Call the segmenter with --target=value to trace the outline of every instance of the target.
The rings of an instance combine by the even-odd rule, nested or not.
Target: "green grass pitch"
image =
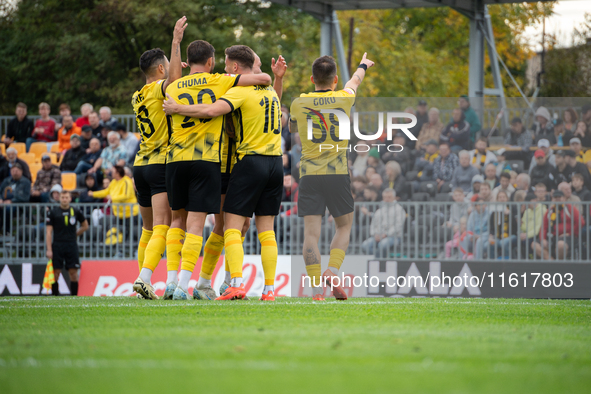
[[[455,393],[591,393],[591,301],[557,300],[454,299],[354,299],[344,302],[313,303],[310,299],[281,299],[272,304],[257,301],[201,302],[144,301],[128,298],[31,297],[27,298],[0,298],[0,393],[178,393],[190,391],[196,393]]]

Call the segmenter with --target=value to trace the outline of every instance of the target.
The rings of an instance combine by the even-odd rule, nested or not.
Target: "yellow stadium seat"
[[[36,142],[31,144],[29,151],[29,153],[35,154],[39,162],[41,161],[41,157],[44,153],[48,153],[47,146],[48,145],[44,142]]]
[[[34,183],[37,177],[38,171],[41,170],[42,166],[42,164],[38,163],[33,163],[28,165],[31,173],[32,178],[32,182]]]
[[[37,162],[37,158],[36,158],[35,154],[31,153],[22,153],[24,154],[19,154],[18,157],[19,158],[26,162],[26,163],[30,165]]]
[[[4,143],[0,143],[0,151],[2,155],[5,155],[6,153],[6,148]]]
[[[21,142],[15,142],[17,143],[12,143],[11,142],[10,147],[16,149],[17,152],[19,157],[21,156],[19,155],[26,153],[26,144]]]
[[[60,161],[58,155],[55,153],[49,153],[52,164],[59,165]]]
[[[62,186],[64,190],[66,190],[71,191],[76,189],[77,183],[77,177],[75,173],[63,173],[62,176]]]
[[[52,145],[50,151],[52,153],[59,153],[60,151],[59,147],[59,143],[56,143]]]

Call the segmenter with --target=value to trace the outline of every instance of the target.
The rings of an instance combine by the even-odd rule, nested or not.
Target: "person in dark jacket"
[[[63,172],[74,172],[78,164],[86,154],[85,150],[81,147],[81,137],[76,134],[71,134],[70,140],[71,148],[67,150],[64,156],[60,165],[60,170]]]
[[[584,187],[584,179],[582,175],[578,174],[574,174],[572,177],[572,182],[573,194],[579,198],[583,202],[591,202],[591,191]]]
[[[32,136],[32,132],[34,128],[34,123],[27,116],[27,107],[24,103],[20,102],[16,105],[15,117],[7,124],[7,131],[3,141],[7,147],[13,142],[19,142],[26,143],[26,140]]]
[[[31,190],[31,182],[27,178],[23,176],[23,168],[19,163],[15,163],[10,170],[11,176],[5,179],[0,185],[0,204],[7,206],[3,209],[0,209],[0,227],[2,230],[1,235],[5,232],[9,232],[11,228],[11,223],[12,211],[18,208],[15,204],[29,202]]]
[[[471,106],[469,99],[467,95],[461,95],[458,101],[458,104],[462,110],[465,117],[466,122],[468,122],[470,126],[470,137],[472,142],[476,142],[476,135],[478,131],[480,131],[482,126],[477,114]]]
[[[50,189],[57,184],[61,184],[61,172],[59,168],[51,162],[49,154],[42,154],[42,168],[38,171],[36,179],[31,190],[31,202],[49,202],[50,196]]]
[[[18,154],[15,148],[7,148],[6,151],[6,155],[7,161],[5,164],[8,168],[8,173],[10,173],[10,169],[17,163],[20,165],[23,171],[23,176],[31,182],[32,179],[29,167],[27,163],[21,159],[18,158]]]
[[[399,163],[395,161],[390,161],[386,164],[385,169],[384,186],[382,190],[389,188],[394,189],[396,193],[396,197],[395,197],[397,201],[406,201],[408,198],[408,186],[405,177],[401,173],[401,168]]]
[[[440,139],[443,142],[447,142],[450,144],[452,152],[458,153],[461,150],[470,150],[472,146],[472,142],[470,134],[470,126],[468,122],[466,122],[464,114],[460,108],[454,108],[452,115],[452,119],[448,125],[444,129],[441,134]]]
[[[586,165],[576,160],[576,153],[572,150],[566,150],[565,153],[565,161],[568,166],[570,166],[570,173],[571,173],[570,177],[572,181],[572,175],[578,173],[582,175],[584,179],[584,184],[586,188],[591,190],[591,176],[588,169]]]
[[[539,183],[543,183],[547,186],[547,190],[551,191],[556,189],[558,184],[557,182],[558,178],[558,173],[557,175],[556,170],[546,159],[544,150],[539,149],[535,151],[534,156],[536,164],[530,171],[531,184],[536,185]]]
[[[490,215],[489,220],[488,259],[500,258],[509,259],[513,248],[517,243],[518,224],[516,218],[520,216],[512,211],[506,204],[509,200],[507,193],[501,190],[497,195],[497,204]]]

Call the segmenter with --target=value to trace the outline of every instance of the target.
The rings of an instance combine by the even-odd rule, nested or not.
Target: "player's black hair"
[[[337,74],[337,68],[336,63],[333,57],[329,56],[322,56],[315,60],[312,66],[312,75],[314,79],[314,83],[322,87],[328,87],[332,85],[334,78]]]
[[[153,72],[153,68],[162,63],[166,57],[164,51],[159,48],[155,48],[144,52],[141,56],[139,64],[140,68],[145,75],[149,75]]]
[[[236,62],[242,67],[248,69],[252,69],[254,64],[255,59],[255,55],[253,50],[249,47],[245,45],[236,45],[226,48],[225,53],[229,60]]]
[[[215,52],[214,48],[211,44],[206,41],[202,40],[197,40],[192,42],[191,42],[187,48],[187,57],[189,65],[197,64],[200,65],[205,65],[208,59],[214,56]]]

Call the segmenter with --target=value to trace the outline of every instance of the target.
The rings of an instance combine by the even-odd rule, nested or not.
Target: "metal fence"
[[[590,245],[590,202],[565,205],[573,218],[575,212],[571,207],[576,207],[579,217],[571,223],[568,215],[559,214],[552,231],[546,231],[546,251],[541,254],[534,251],[535,243],[542,245],[543,214],[535,214],[526,227],[521,227],[522,216],[536,213],[527,209],[533,208],[533,203],[483,203],[489,214],[471,220],[464,232],[449,223],[454,203],[450,201],[411,201],[394,203],[403,210],[392,209],[392,205],[380,203],[356,203],[348,254],[363,254],[400,260],[409,260],[422,258],[451,259],[463,259],[535,261],[554,259],[565,261],[589,261],[588,249]],[[72,204],[83,211],[89,222],[90,228],[79,239],[79,250],[81,258],[89,260],[96,259],[116,260],[136,258],[141,228],[141,218],[137,216],[125,219],[112,215],[112,206],[101,204]],[[0,206],[2,217],[2,234],[0,238],[0,260],[4,263],[33,262],[46,263],[45,216],[48,204],[13,204]],[[275,230],[280,255],[301,255],[304,237],[303,219],[297,217],[297,203],[283,203],[275,222]],[[319,246],[321,254],[329,254],[331,241],[334,234],[334,219],[327,214],[323,217]],[[244,242],[245,254],[261,254],[254,219]],[[490,213],[495,213],[506,210],[515,221],[509,221],[506,228],[500,229],[501,222],[493,220],[493,225],[485,232],[479,232],[474,229],[490,222]],[[549,203],[534,203],[546,209],[558,209],[558,204]],[[208,220],[204,232],[204,239],[212,232],[212,221]],[[489,243],[489,234],[496,234],[493,243]],[[534,235],[523,240],[521,233]],[[375,236],[388,235],[378,242]],[[395,213],[383,217],[385,212],[389,210]],[[568,235],[561,227],[570,227]]]

